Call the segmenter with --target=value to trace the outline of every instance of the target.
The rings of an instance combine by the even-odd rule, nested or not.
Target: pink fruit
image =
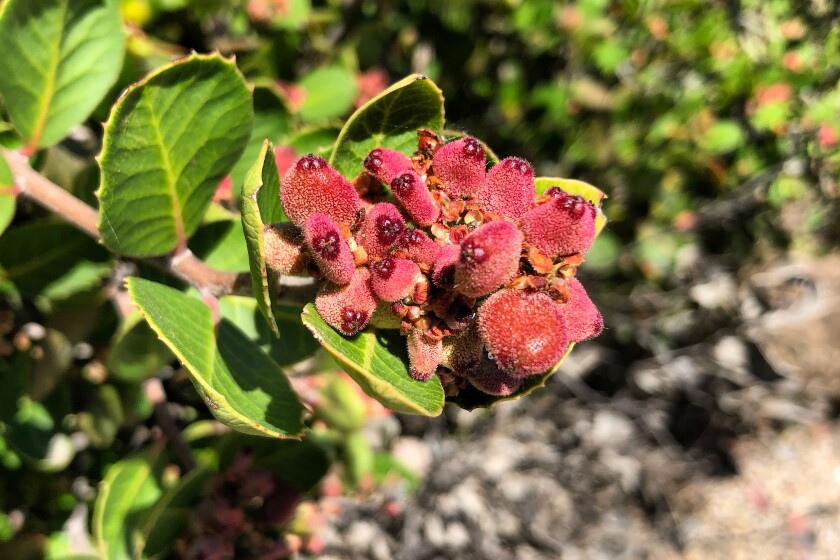
[[[588,295],[583,286],[577,278],[572,277],[569,281],[569,298],[568,302],[560,306],[566,322],[570,342],[578,342],[591,339],[597,336],[603,331],[604,325],[602,316]]]
[[[343,334],[349,336],[358,333],[366,326],[377,307],[377,301],[370,286],[370,272],[364,268],[357,268],[354,273],[351,282],[345,286],[340,286],[333,284],[328,284],[316,295],[315,306],[317,311],[324,321]]]
[[[429,266],[433,265],[438,255],[441,248],[421,230],[414,228],[407,228],[400,237],[397,243],[397,247],[405,254],[407,258],[419,264],[423,264]]]
[[[579,196],[570,195],[557,189],[556,196],[549,201],[527,212],[521,219],[521,227],[528,242],[546,256],[551,258],[585,252],[591,245],[595,236],[595,227],[596,209],[590,202]]]
[[[303,247],[304,241],[301,231],[291,223],[282,223],[266,226],[263,231],[263,240],[266,264],[274,271],[282,275],[301,275],[306,273],[309,259]]]
[[[371,286],[377,297],[387,302],[393,302],[401,300],[412,293],[420,275],[420,270],[417,264],[409,260],[391,257],[387,257],[371,263]]]
[[[335,284],[344,285],[349,283],[353,277],[355,266],[354,258],[347,243],[342,237],[339,227],[331,217],[325,214],[316,213],[309,216],[305,222],[304,229],[304,235],[307,245],[314,260],[326,278]]]
[[[431,278],[434,285],[440,288],[451,288],[454,284],[454,279],[455,267],[460,258],[460,245],[443,245],[440,250],[435,261]]]
[[[390,184],[391,190],[406,210],[413,221],[420,226],[429,226],[437,221],[440,216],[441,209],[418,174],[412,170],[402,173],[394,178]]]
[[[301,228],[310,214],[321,213],[329,215],[338,223],[349,224],[354,220],[357,211],[361,206],[361,201],[353,185],[343,177],[322,158],[309,154],[300,158],[288,171],[283,179],[280,195],[281,203],[290,221]]]
[[[491,357],[502,370],[516,377],[543,373],[555,365],[563,355],[569,344],[566,325],[561,308],[547,295],[540,293],[527,293],[517,290],[506,289],[495,293],[484,302],[479,310],[478,324],[480,334]]]
[[[523,380],[513,376],[500,369],[497,364],[485,355],[481,361],[480,366],[471,371],[467,376],[470,383],[482,392],[496,396],[508,396],[514,393],[521,387]]]
[[[405,230],[405,222],[400,212],[393,204],[382,202],[373,205],[366,215],[365,222],[361,236],[361,244],[365,249],[370,260],[375,260],[387,255]]]
[[[516,274],[519,266],[523,238],[521,232],[511,223],[504,220],[495,220],[479,227],[464,238],[460,245],[461,249],[460,257],[455,269],[455,283],[458,291],[469,297],[479,297],[489,294],[508,281]]]
[[[444,182],[444,191],[451,197],[463,197],[471,195],[478,191],[485,177],[486,155],[480,142],[473,137],[465,137],[443,145],[434,156],[433,162],[434,174]]]
[[[409,373],[415,379],[422,381],[427,381],[435,374],[440,363],[442,352],[442,342],[439,340],[434,340],[426,336],[422,331],[416,330],[412,330],[408,336]]]
[[[512,219],[517,219],[531,209],[535,203],[534,171],[528,162],[520,158],[510,157],[504,159],[498,164],[491,168],[478,192],[478,203],[482,209]]]
[[[368,173],[387,185],[391,184],[395,177],[404,172],[412,169],[412,163],[410,158],[403,154],[394,150],[382,147],[373,149],[364,160],[364,168]]]

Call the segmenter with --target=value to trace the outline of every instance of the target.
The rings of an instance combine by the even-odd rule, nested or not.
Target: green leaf
[[[162,491],[155,476],[160,451],[154,451],[145,456],[133,457],[114,463],[108,470],[104,479],[100,484],[99,491],[94,507],[92,523],[93,534],[102,560],[133,560],[132,543],[134,534],[147,510],[160,498]]]
[[[263,232],[265,226],[287,220],[279,201],[280,182],[272,144],[266,140],[256,161],[247,174],[240,201],[242,226],[244,232],[250,266],[252,285],[258,307],[276,336],[280,336],[276,320],[272,314],[273,292],[271,285],[273,276],[266,265]]]
[[[717,122],[709,128],[699,141],[701,148],[715,154],[723,154],[734,150],[742,145],[744,141],[744,133],[741,127],[737,122],[729,120],[723,120]]]
[[[249,260],[243,230],[238,219],[224,219],[203,224],[190,239],[189,246],[192,251],[208,265],[219,270],[231,272],[243,273],[249,271]]]
[[[0,235],[4,232],[11,222],[14,216],[16,208],[16,198],[12,192],[14,185],[14,178],[11,170],[5,158],[0,155]]]
[[[37,295],[49,285],[75,268],[82,259],[99,260],[106,257],[106,253],[89,237],[70,225],[58,222],[40,221],[12,228],[3,235],[0,245],[0,277],[11,280],[24,295]]]
[[[606,218],[601,209],[601,203],[607,196],[604,192],[590,184],[580,180],[552,177],[536,177],[535,184],[537,195],[543,195],[551,186],[558,186],[564,191],[569,194],[580,196],[594,204],[597,210],[596,223],[596,235],[600,233],[606,224]]]
[[[454,404],[466,410],[473,410],[477,408],[488,408],[500,402],[518,399],[531,393],[537,389],[545,386],[546,381],[559,369],[562,363],[571,352],[575,343],[571,343],[566,352],[558,363],[548,371],[540,375],[529,376],[525,380],[519,390],[512,394],[507,396],[498,396],[490,395],[480,391],[469,384],[456,395],[447,397],[447,403]]]
[[[125,43],[119,11],[119,3],[115,0],[6,0],[0,14],[0,94],[15,126],[30,147],[45,147],[56,143],[90,115],[117,79],[122,65]]]
[[[305,96],[299,112],[303,121],[310,122],[340,117],[350,111],[358,92],[355,76],[352,72],[337,66],[319,68],[302,78],[298,85],[304,90]]]
[[[268,139],[277,145],[288,136],[292,129],[292,116],[285,100],[273,84],[256,84],[253,92],[255,117],[253,130],[245,150],[230,174],[232,181],[232,192],[234,196],[238,196],[242,185],[249,170],[260,153],[265,139]]]
[[[327,351],[344,367],[346,372],[359,384],[366,394],[394,411],[425,416],[436,416],[441,413],[444,402],[444,393],[440,381],[436,376],[426,382],[414,380],[409,374],[406,341],[397,331],[377,331],[368,329],[352,337],[346,337],[334,330],[320,317],[312,304],[307,304],[302,315],[304,323]]]
[[[364,105],[350,117],[339,135],[329,161],[344,177],[353,178],[361,172],[363,159],[374,147],[383,146],[408,154],[416,150],[418,128],[442,130],[444,121],[443,92],[428,78],[417,73],[404,78]]]
[[[128,315],[124,320],[112,341],[108,355],[107,366],[110,373],[114,378],[126,381],[142,381],[158,371],[173,359],[173,355],[169,350],[158,338],[143,318],[139,312]]]
[[[207,466],[201,466],[190,471],[180,478],[177,483],[166,491],[148,513],[134,540],[135,558],[148,558],[170,551],[176,539],[187,526],[190,519],[195,515],[194,506],[205,489],[206,482],[213,473]]]
[[[223,319],[217,327],[218,333],[214,339],[214,327],[211,311],[204,303],[172,288],[136,277],[127,279],[129,293],[153,329],[184,365],[195,387],[217,419],[236,430],[251,434],[275,437],[297,437],[303,430],[302,416],[304,409],[282,371],[261,349],[229,321]]]
[[[103,243],[114,252],[134,256],[153,256],[168,253],[197,230],[221,179],[229,172],[244,150],[252,128],[253,112],[249,89],[234,63],[217,55],[194,55],[161,69],[130,88],[115,105],[106,124],[100,165],[102,174],[100,191],[100,229]]]
[[[273,308],[273,314],[279,329],[279,338],[273,334],[263,317],[254,298],[242,296],[226,296],[219,299],[219,314],[237,326],[240,331],[257,344],[280,366],[288,366],[299,362],[315,353],[319,346],[301,321],[300,309],[276,304]]]
[[[314,127],[303,127],[288,139],[288,144],[299,154],[311,153],[328,158],[331,152],[341,129],[337,126],[335,126],[329,125]]]

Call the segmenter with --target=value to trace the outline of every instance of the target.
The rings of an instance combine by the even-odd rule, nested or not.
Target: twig
[[[154,377],[147,380],[143,386],[144,392],[149,400],[153,405],[155,418],[174,454],[185,471],[192,470],[198,465],[190,447],[184,439],[174,420],[170,414],[167,406],[166,395],[161,381]]]
[[[98,241],[100,237],[98,226],[99,216],[97,211],[31,168],[25,158],[17,153],[0,148],[15,177],[17,192],[24,195],[58,215]],[[168,256],[146,260],[171,273],[199,289],[216,296],[220,296],[237,292],[249,291],[250,281],[247,276],[218,270],[211,267],[197,257],[188,248],[182,248],[176,252]]]

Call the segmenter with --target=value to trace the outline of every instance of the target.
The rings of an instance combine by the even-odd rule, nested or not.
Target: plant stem
[[[0,148],[15,177],[17,191],[53,212],[96,239],[101,239],[98,227],[99,216],[97,211],[72,195],[30,167],[26,158],[17,153]],[[224,295],[248,290],[250,286],[249,278],[235,273],[221,271],[213,268],[197,257],[187,247],[181,247],[172,255],[146,260],[168,271],[199,289],[216,296]]]

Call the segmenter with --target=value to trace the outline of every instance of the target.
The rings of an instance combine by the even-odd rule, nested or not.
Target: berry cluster
[[[324,321],[348,337],[370,325],[376,328],[399,328],[407,338],[411,376],[425,381],[438,374],[451,396],[468,383],[493,396],[515,393],[526,377],[546,372],[562,358],[570,343],[589,339],[602,332],[603,320],[574,273],[595,236],[597,210],[591,202],[552,186],[543,196],[536,196],[534,171],[526,161],[510,156],[486,171],[486,154],[480,142],[469,136],[444,144],[432,130],[420,129],[418,149],[411,157],[387,148],[375,148],[364,158],[364,172],[350,182],[321,158],[310,154],[299,159],[284,176],[279,198],[291,223],[268,226],[264,234],[268,264],[280,274],[312,273],[323,280],[314,305]]]

